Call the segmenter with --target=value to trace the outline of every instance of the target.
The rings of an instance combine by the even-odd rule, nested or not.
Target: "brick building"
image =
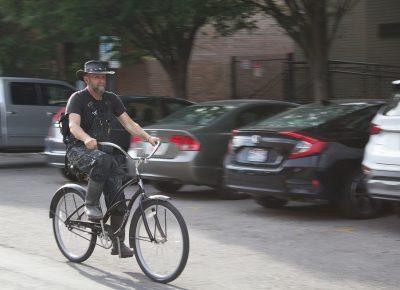
[[[189,99],[195,101],[217,99],[226,99],[232,97],[232,70],[231,65],[232,57],[235,56],[249,63],[249,70],[259,74],[260,69],[252,66],[257,64],[256,60],[260,58],[264,59],[282,57],[293,51],[293,43],[276,24],[273,20],[259,17],[259,29],[251,32],[241,31],[232,36],[214,38],[214,33],[212,27],[206,26],[199,32],[195,42],[189,67],[188,92]],[[155,59],[147,59],[139,64],[123,67],[118,71],[116,79],[116,91],[121,94],[150,95],[172,95],[169,79],[167,75]],[[261,80],[266,74],[262,74],[255,79]],[[249,82],[248,86],[255,86]]]
[[[285,76],[287,68],[284,64],[289,53],[293,52],[293,59],[298,62],[303,60],[301,52],[277,25],[274,20],[259,16],[259,29],[253,32],[241,31],[230,37],[214,38],[212,27],[204,27],[199,33],[195,43],[189,68],[188,89],[189,99],[197,101],[213,99],[240,98],[256,98],[289,99],[285,90]],[[391,81],[400,77],[400,22],[398,16],[400,12],[400,0],[360,0],[351,12],[346,15],[342,21],[331,52],[331,60],[339,61],[332,65],[333,98],[350,97],[386,97],[391,95]],[[122,94],[172,95],[169,79],[156,60],[149,59],[139,64],[122,68],[117,75],[116,90]],[[309,74],[301,65],[293,68],[293,101],[311,101],[312,95]]]
[[[331,64],[332,78],[332,98],[386,98],[391,96],[392,92],[391,82],[396,79],[400,79],[400,22],[399,18],[400,10],[400,0],[360,0],[357,4],[342,20],[329,59],[336,61]],[[305,98],[311,94],[311,86],[305,86],[307,74],[304,70],[298,69],[295,75],[296,81],[295,91],[299,94],[295,100]],[[299,61],[303,60],[302,55],[298,48],[295,48],[294,58]]]

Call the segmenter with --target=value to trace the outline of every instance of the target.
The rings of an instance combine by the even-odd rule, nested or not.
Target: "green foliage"
[[[37,58],[43,63],[48,63],[54,61],[57,55],[56,46],[63,43],[74,43],[74,49],[65,71],[59,74],[69,76],[71,71],[76,67],[76,63],[82,63],[86,60],[98,58],[98,45],[100,36],[109,35],[121,37],[123,49],[122,56],[123,61],[134,61],[146,53],[158,59],[165,69],[173,82],[180,80],[186,81],[187,66],[196,34],[201,27],[208,23],[214,25],[221,35],[227,35],[239,29],[255,27],[253,22],[247,20],[254,12],[254,7],[244,4],[239,0],[122,0],[117,2],[104,0],[72,0],[64,1],[42,0],[0,0],[0,24],[6,31],[10,28],[6,25],[14,26],[25,32],[23,36],[17,33],[6,35],[10,42],[26,45],[30,56]],[[5,56],[0,59],[4,70],[8,70],[9,66],[4,64],[3,58],[11,55],[7,43],[3,39],[3,32],[0,47],[0,56]],[[20,52],[15,51],[13,58],[9,60],[10,65],[23,58]]]

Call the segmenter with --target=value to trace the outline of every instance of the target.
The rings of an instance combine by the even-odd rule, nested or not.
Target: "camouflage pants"
[[[113,202],[125,200],[125,196],[123,192],[120,193],[118,197],[115,197],[116,192],[121,185],[125,173],[121,167],[125,159],[121,156],[114,156],[108,153],[98,150],[92,150],[88,149],[83,145],[78,145],[68,146],[67,151],[67,158],[72,165],[82,171],[88,174],[91,179],[98,182],[104,182],[103,192],[107,208],[109,208]],[[116,211],[121,214],[125,212],[126,207],[126,203],[122,202],[117,208]]]

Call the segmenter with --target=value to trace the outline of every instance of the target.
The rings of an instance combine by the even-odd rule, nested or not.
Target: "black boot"
[[[125,229],[123,229],[118,235],[118,236],[113,239],[112,242],[113,245],[111,251],[111,255],[119,255],[120,252],[120,258],[125,258],[132,257],[134,254],[133,250],[132,250],[124,244],[125,236]],[[111,216],[111,228],[114,233],[118,230],[121,224],[122,224],[123,216],[114,214],[112,215]]]
[[[99,206],[100,204],[100,197],[102,193],[104,184],[104,182],[98,182],[94,181],[91,179],[89,179],[88,186],[85,199],[85,209],[89,220],[98,220],[102,218],[102,212]]]

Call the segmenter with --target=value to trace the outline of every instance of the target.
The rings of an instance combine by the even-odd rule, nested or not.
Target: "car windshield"
[[[285,128],[291,127],[300,128],[315,126],[322,124],[337,117],[345,115],[368,106],[368,104],[360,102],[360,103],[333,104],[327,105],[320,105],[316,104],[304,105],[263,120],[255,125],[255,127],[262,127]]]
[[[234,108],[233,106],[211,105],[205,105],[203,106],[191,106],[178,111],[175,113],[159,121],[161,123],[175,124],[194,125],[204,126],[215,120],[222,115],[228,111]]]

